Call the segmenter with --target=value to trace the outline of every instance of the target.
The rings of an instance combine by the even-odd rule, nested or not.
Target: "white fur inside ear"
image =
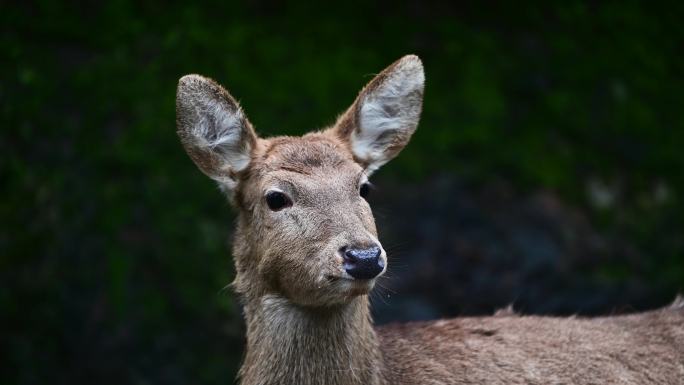
[[[249,165],[251,149],[248,140],[242,137],[245,132],[243,125],[246,124],[244,115],[242,111],[239,107],[233,111],[223,103],[216,101],[205,101],[204,106],[205,111],[199,111],[200,121],[193,129],[192,133],[196,139],[196,144],[198,147],[210,150],[220,155],[225,162],[224,167],[237,172],[244,170]]]
[[[367,94],[361,101],[359,125],[358,130],[353,131],[351,139],[352,149],[356,157],[367,162],[367,173],[371,173],[391,159],[396,153],[386,152],[398,138],[409,138],[416,128],[419,120],[422,104],[422,93],[425,79],[422,66],[418,58],[413,57],[399,63],[379,86]]]

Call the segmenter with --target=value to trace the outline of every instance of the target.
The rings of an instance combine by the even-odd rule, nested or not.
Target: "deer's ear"
[[[186,151],[200,170],[219,183],[221,187],[230,191],[235,187],[237,173],[246,169],[250,162],[253,149],[256,145],[257,136],[235,99],[223,88],[213,80],[197,75],[186,75],[180,79],[177,90],[176,111],[177,132]]]
[[[362,90],[354,103],[338,120],[330,131],[347,142],[356,160],[365,167],[368,175],[397,155],[410,139],[418,124],[421,112],[425,77],[421,61],[416,55],[407,55],[398,60],[380,73]]]

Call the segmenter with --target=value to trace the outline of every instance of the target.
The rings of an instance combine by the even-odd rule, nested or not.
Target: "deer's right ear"
[[[186,75],[179,80],[176,102],[176,114],[177,132],[186,151],[201,171],[219,183],[222,188],[231,191],[235,186],[237,173],[246,169],[250,162],[253,149],[255,148],[257,137],[250,123],[233,97],[223,88],[213,80],[197,75]]]

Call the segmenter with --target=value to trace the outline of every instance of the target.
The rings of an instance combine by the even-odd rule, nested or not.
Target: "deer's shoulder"
[[[580,384],[605,379],[623,378],[623,383],[681,383],[684,379],[684,308],[679,299],[671,306],[662,309],[636,314],[602,317],[555,317],[527,316],[504,311],[488,317],[464,317],[426,322],[387,325],[377,329],[383,354],[387,363],[388,377],[397,383],[420,383],[431,378],[439,378],[453,384],[486,383],[547,383],[556,381]]]

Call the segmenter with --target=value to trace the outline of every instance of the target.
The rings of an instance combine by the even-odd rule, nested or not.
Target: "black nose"
[[[343,248],[344,262],[344,268],[348,274],[357,279],[370,279],[374,278],[384,270],[384,261],[380,258],[381,252],[380,247],[375,246],[368,248]]]

